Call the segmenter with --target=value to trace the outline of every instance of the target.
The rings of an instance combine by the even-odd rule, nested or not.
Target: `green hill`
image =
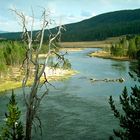
[[[99,15],[83,21],[79,22],[80,23],[69,24],[65,26],[67,30],[68,31],[64,33],[62,37],[62,40],[67,41],[85,41],[98,40],[102,40],[108,37],[113,37],[128,34],[139,34],[140,32],[140,9],[135,9],[137,10],[127,10],[112,12]]]
[[[84,20],[80,22],[69,24],[65,25],[66,31],[63,31],[62,34],[62,41],[84,41],[101,40],[105,39],[109,37],[114,37],[122,35],[131,34],[140,34],[140,9],[137,9],[133,10],[124,10],[107,13],[96,16],[89,19]],[[21,34],[22,33],[6,33],[4,34],[0,34],[0,38],[15,39],[19,39]],[[46,30],[45,35],[46,37],[48,33],[48,32]]]

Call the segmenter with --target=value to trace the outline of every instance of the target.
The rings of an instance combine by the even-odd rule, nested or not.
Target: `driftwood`
[[[90,78],[90,81],[93,82],[120,82],[121,83],[125,81],[125,79],[123,78],[111,79],[107,78],[103,79],[98,79]]]

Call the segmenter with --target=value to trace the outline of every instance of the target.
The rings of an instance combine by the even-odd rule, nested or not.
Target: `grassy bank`
[[[91,52],[93,53],[87,54],[91,57],[98,57],[106,59],[112,59],[117,60],[126,61],[130,60],[129,57],[117,57],[113,56],[108,52],[104,51],[100,50],[102,51]]]
[[[18,88],[22,87],[22,79],[19,80],[14,80],[10,78],[10,79],[2,81],[0,84],[0,93],[4,92],[4,91]],[[76,74],[77,72],[73,70],[66,70],[65,72],[65,69],[63,74],[58,74],[53,76],[52,74],[52,76],[48,76],[48,80],[49,82],[52,81],[64,80],[67,79],[72,76]],[[28,81],[27,85],[30,86],[33,82],[33,78],[30,78]],[[41,82],[44,82],[44,78],[42,76],[41,78]],[[16,79],[16,75],[15,78]]]
[[[60,51],[75,52],[76,52],[84,50],[84,48],[72,48],[68,47],[70,48],[61,48]]]

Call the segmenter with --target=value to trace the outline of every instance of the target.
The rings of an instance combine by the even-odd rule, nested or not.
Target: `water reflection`
[[[138,66],[138,61],[131,61],[129,65],[129,69],[131,73],[133,73],[137,70]]]
[[[112,66],[112,68],[118,71],[119,70],[121,72],[126,72],[127,66],[128,64],[125,62],[119,63],[121,62],[114,61],[111,66]]]

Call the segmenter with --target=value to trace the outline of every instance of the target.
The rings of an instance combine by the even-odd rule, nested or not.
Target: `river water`
[[[90,48],[82,51],[74,52],[70,52],[67,57],[70,61],[73,69],[77,70],[79,73],[66,80],[57,82],[52,82],[56,89],[50,86],[50,90],[49,94],[45,97],[40,106],[39,115],[42,120],[43,134],[41,138],[39,135],[40,130],[37,130],[36,135],[34,133],[33,139],[40,140],[38,139],[51,140],[108,140],[109,136],[113,134],[113,128],[118,128],[118,121],[115,119],[108,103],[108,99],[111,94],[113,96],[117,106],[119,106],[119,96],[122,92],[124,86],[127,86],[128,90],[130,90],[130,86],[134,85],[134,81],[129,77],[128,72],[131,71],[130,67],[133,63],[126,61],[118,61],[87,56],[88,53],[97,49]],[[6,108],[6,104],[10,95],[9,93],[5,95],[1,95],[0,100],[0,119],[1,123],[4,117],[4,113]],[[90,78],[99,79],[103,79],[108,78],[112,79],[121,78],[121,77],[125,79],[125,82],[121,83],[117,82],[102,82],[104,81],[96,82],[91,82]],[[17,89],[15,92],[17,93],[17,101],[21,101],[19,103],[20,108],[24,111],[26,106],[23,106],[23,97],[21,89]],[[44,86],[41,91],[45,90]]]

